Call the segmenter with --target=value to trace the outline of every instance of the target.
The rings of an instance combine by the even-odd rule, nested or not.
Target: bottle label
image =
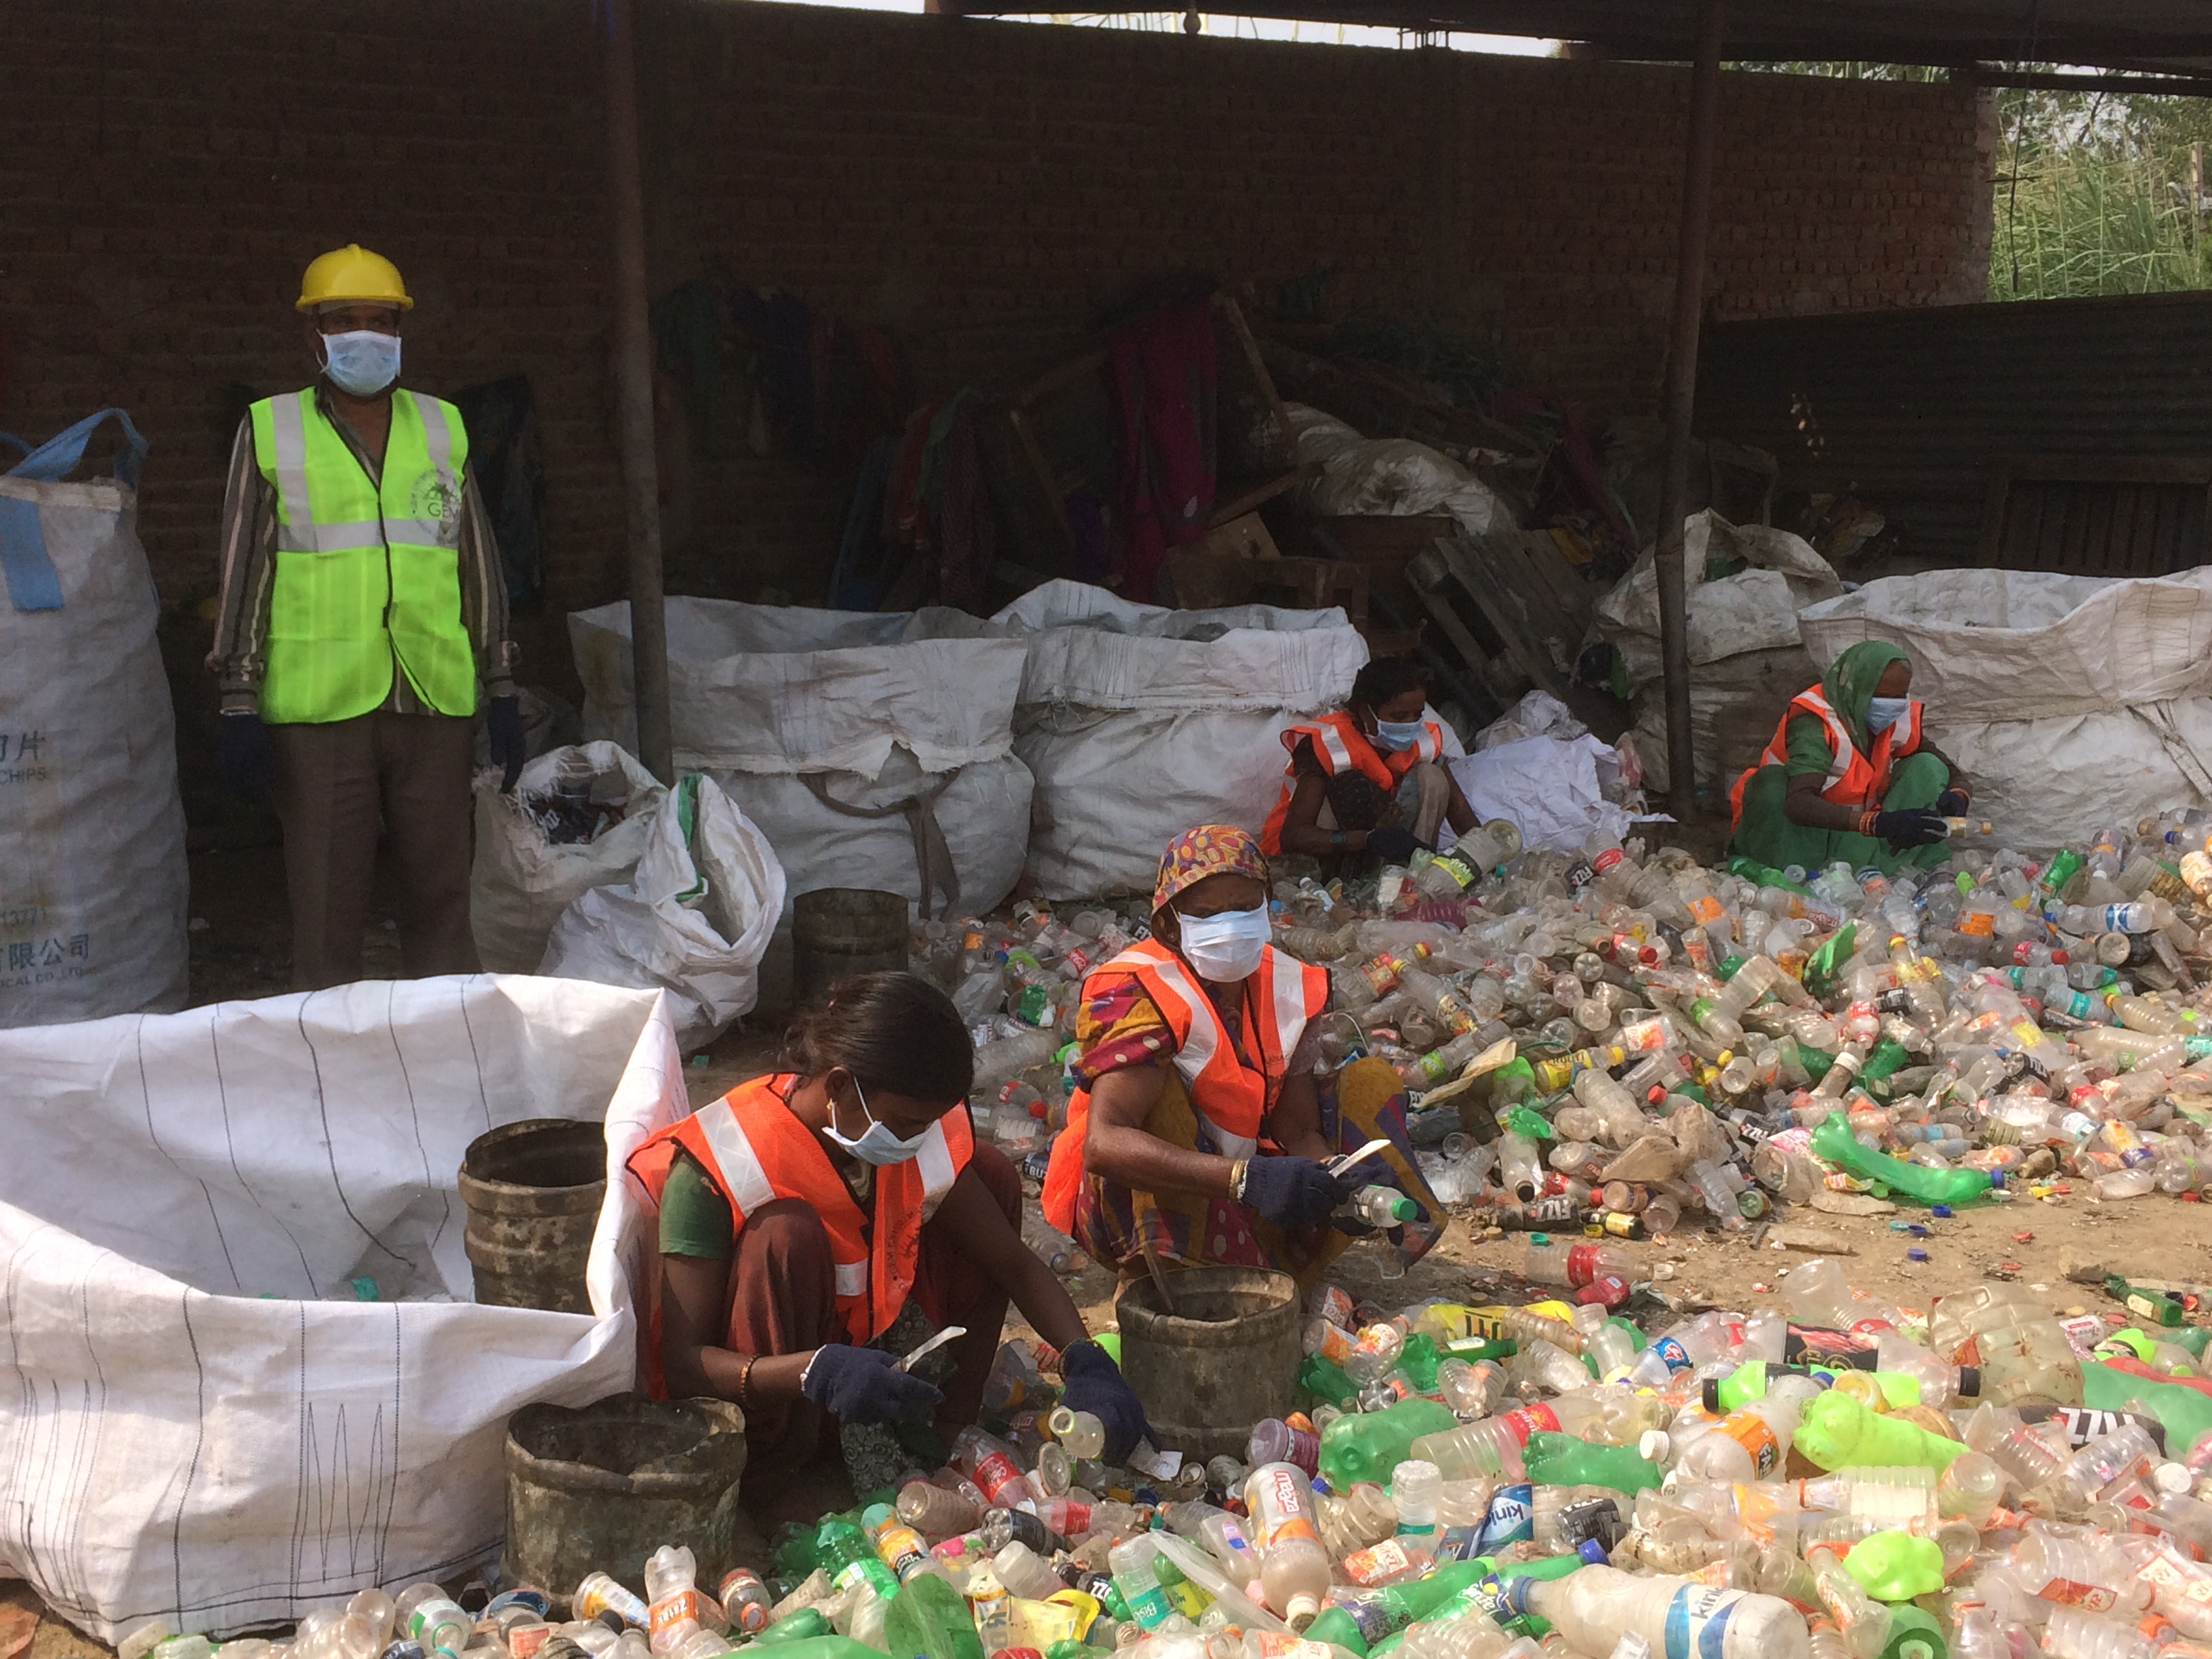
[[[929,1562],[927,1547],[915,1529],[902,1524],[890,1524],[877,1534],[875,1542],[878,1553],[902,1583]]]
[[[1686,902],[1686,907],[1696,921],[1707,927],[1722,920],[1726,913],[1718,898],[1708,894],[1692,897]]]
[[[764,1628],[769,1621],[769,1604],[763,1583],[750,1570],[739,1568],[726,1573],[721,1582],[720,1599],[728,1622],[739,1631],[750,1633]]]
[[[1671,1372],[1690,1369],[1692,1363],[1680,1340],[1672,1337],[1662,1337],[1650,1344],[1652,1350],[1663,1362]]]
[[[1723,1652],[1726,1626],[1745,1596],[1743,1592],[1692,1584],[1683,1587],[1670,1600],[1665,1617],[1667,1659],[1690,1659],[1691,1656],[1719,1655]]]
[[[1622,861],[1624,855],[1623,849],[1618,847],[1610,847],[1601,850],[1589,860],[1592,870],[1598,876],[1601,877],[1608,873]]]
[[[513,1626],[507,1632],[506,1644],[512,1659],[533,1659],[540,1652],[552,1635],[552,1626],[541,1623],[537,1625]]]
[[[987,1497],[995,1502],[998,1492],[1011,1482],[1021,1477],[1021,1472],[1010,1457],[1002,1452],[990,1451],[979,1458],[969,1477]]]
[[[1435,1556],[1439,1565],[1474,1559],[1480,1555],[1480,1523],[1451,1526],[1443,1533],[1435,1548]],[[1378,1635],[1369,1635],[1370,1643],[1380,1638]],[[1363,1624],[1363,1634],[1366,1633]]]
[[[1720,1429],[1743,1447],[1752,1455],[1758,1479],[1764,1480],[1781,1462],[1781,1447],[1771,1428],[1757,1414],[1745,1411],[1723,1419]]]
[[[2080,1607],[2087,1611],[2100,1612],[2111,1609],[2118,1601],[2118,1592],[2110,1587],[2054,1577],[2030,1593],[2046,1601],[2063,1605]]]
[[[2160,1420],[2146,1413],[2110,1409],[2022,1403],[2016,1407],[2025,1423],[2035,1424],[2055,1420],[2064,1425],[2071,1448],[2077,1449],[2126,1425],[2138,1426],[2148,1434],[2162,1455],[2167,1444],[2165,1426]]]
[[[1371,1587],[1412,1573],[1417,1565],[1417,1556],[1395,1536],[1370,1547],[1351,1553],[1340,1563],[1341,1571],[1354,1583]],[[1430,1559],[1426,1551],[1420,1551],[1418,1559],[1423,1563]]]
[[[1993,936],[1995,915],[1993,912],[1978,909],[1968,909],[1960,917],[1957,930],[1963,936],[1977,938],[1988,938]]]
[[[686,1588],[650,1605],[647,1630],[657,1635],[686,1621],[702,1623],[702,1598],[696,1588]]]
[[[1306,1484],[1295,1469],[1279,1468],[1267,1472],[1255,1495],[1260,1500],[1253,1505],[1250,1518],[1255,1522],[1257,1544],[1262,1556],[1286,1541],[1302,1539],[1320,1540],[1316,1527],[1306,1510],[1302,1490]]]
[[[1534,1431],[1563,1432],[1560,1422],[1552,1407],[1540,1402],[1501,1414],[1496,1420],[1521,1444],[1525,1445],[1529,1435]]]
[[[1564,872],[1564,878],[1571,895],[1577,896],[1596,878],[1597,872],[1589,861],[1579,860]]]
[[[1533,1486],[1522,1481],[1499,1486],[1493,1495],[1479,1542],[1478,1555],[1493,1555],[1510,1544],[1533,1538]]]

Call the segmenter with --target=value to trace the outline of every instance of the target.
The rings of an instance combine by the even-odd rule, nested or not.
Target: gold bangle
[[[757,1359],[758,1355],[748,1355],[744,1357],[737,1387],[737,1402],[743,1411],[750,1408],[749,1390],[750,1372]]]
[[[1241,1204],[1244,1202],[1244,1190],[1250,1161],[1247,1158],[1232,1160],[1231,1176],[1232,1201]]]

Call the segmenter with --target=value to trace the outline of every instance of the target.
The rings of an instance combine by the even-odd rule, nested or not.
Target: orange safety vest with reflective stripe
[[[1329,992],[1328,972],[1266,945],[1250,985],[1249,1000],[1257,1016],[1248,1021],[1247,1039],[1257,1054],[1257,1067],[1246,1064],[1196,974],[1165,945],[1147,939],[1122,952],[1085,979],[1084,997],[1105,977],[1133,974],[1166,1020],[1176,1042],[1174,1061],[1196,1115],[1224,1157],[1246,1159],[1258,1152],[1261,1133],[1305,1026],[1326,1007]],[[1054,1144],[1042,1191],[1046,1220],[1063,1232],[1071,1231],[1085,1172],[1084,1152],[1089,1105],[1087,1089],[1072,1095],[1066,1126]]]
[[[658,1206],[678,1149],[693,1157],[731,1207],[735,1240],[749,1213],[777,1199],[800,1199],[820,1216],[830,1242],[837,1310],[851,1342],[864,1344],[887,1328],[904,1304],[915,1277],[921,1228],[971,1158],[972,1127],[963,1104],[933,1122],[916,1158],[875,1170],[872,1227],[817,1138],[788,1109],[785,1097],[795,1078],[783,1074],[756,1079],[646,1139],[627,1162]],[[650,1392],[661,1397],[657,1296],[647,1360]]]
[[[1280,833],[1297,786],[1296,751],[1301,743],[1310,741],[1315,757],[1327,776],[1348,768],[1356,769],[1387,793],[1393,791],[1414,764],[1439,760],[1444,752],[1441,725],[1436,720],[1424,720],[1422,735],[1410,749],[1393,751],[1378,749],[1346,711],[1337,711],[1285,728],[1279,735],[1283,744],[1291,756],[1279,798],[1266,822],[1261,835],[1261,849],[1271,856],[1281,854]]]
[[[1905,715],[1875,735],[1870,754],[1858,750],[1847,726],[1816,684],[1793,698],[1758,762],[1738,778],[1730,791],[1733,825],[1741,825],[1744,791],[1753,774],[1766,765],[1785,765],[1789,758],[1787,729],[1792,717],[1809,714],[1821,721],[1832,750],[1829,770],[1819,793],[1825,799],[1859,810],[1879,806],[1889,786],[1893,761],[1918,750],[1922,739],[1923,703],[1908,698]]]

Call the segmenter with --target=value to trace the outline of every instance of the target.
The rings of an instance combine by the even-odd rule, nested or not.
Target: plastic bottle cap
[[[1930,1205],[1930,1216],[1940,1218],[1948,1218],[1953,1216],[1954,1212],[1952,1206],[1943,1203],[1935,1203]]]
[[[2171,1494],[2189,1492],[2195,1485],[2195,1477],[2185,1465],[2175,1462],[2168,1462],[2159,1465],[2153,1474],[2154,1483],[2160,1492]]]
[[[1595,1538],[1581,1540],[1576,1548],[1585,1562],[1593,1565],[1606,1565],[1608,1561],[1608,1554],[1603,1546]],[[1646,1433],[1655,1433],[1659,1431],[1652,1431]]]
[[[1719,1396],[1720,1379],[1708,1378],[1702,1383],[1702,1405],[1708,1413],[1719,1413],[1723,1409]]]
[[[1916,1262],[1926,1262],[1929,1260],[1928,1253],[1924,1249],[1916,1247],[1907,1250],[1907,1260]]]
[[[1640,1435],[1638,1445],[1638,1453],[1645,1461],[1656,1463],[1665,1463],[1671,1449],[1670,1436],[1664,1431],[1654,1429],[1645,1431]]]
[[[1958,1369],[1959,1378],[1957,1392],[1960,1397],[1978,1398],[1982,1386],[1981,1372],[1977,1366],[1960,1365]]]
[[[1296,1630],[1302,1630],[1319,1615],[1320,1601],[1310,1595],[1301,1593],[1289,1596],[1285,1612],[1285,1620]]]

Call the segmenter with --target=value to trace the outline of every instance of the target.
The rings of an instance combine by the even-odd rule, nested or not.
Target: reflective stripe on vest
[[[973,1154],[972,1133],[964,1106],[949,1112],[932,1124],[916,1158],[875,1169],[873,1229],[866,1226],[857,1203],[811,1130],[793,1115],[771,1077],[750,1081],[649,1139],[632,1156],[630,1164],[657,1205],[677,1146],[698,1162],[732,1207],[733,1231],[742,1231],[746,1215],[778,1199],[797,1199],[816,1212],[830,1240],[838,1314],[854,1342],[866,1342],[886,1328],[903,1306],[915,1276],[921,1230]]]
[[[458,410],[438,399],[395,389],[380,487],[374,485],[308,390],[257,402],[251,411],[258,468],[276,493],[276,564],[260,706],[264,718],[281,723],[331,721],[368,713],[389,694],[396,660],[425,702],[441,714],[467,716],[477,708],[475,656],[461,615],[458,548],[468,440]]]
[[[1412,748],[1401,751],[1381,751],[1359,729],[1347,711],[1336,711],[1284,728],[1279,737],[1291,757],[1278,799],[1263,825],[1261,850],[1273,857],[1282,854],[1280,835],[1297,784],[1296,752],[1301,742],[1311,742],[1316,759],[1325,775],[1332,777],[1348,769],[1358,770],[1386,793],[1394,791],[1413,765],[1440,759],[1443,751],[1442,728],[1437,720],[1425,720],[1422,734]]]

